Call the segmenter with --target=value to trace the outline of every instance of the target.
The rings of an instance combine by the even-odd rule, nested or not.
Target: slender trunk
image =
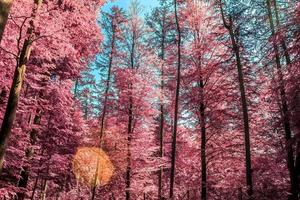
[[[96,195],[97,189],[97,181],[98,177],[99,165],[99,156],[97,159],[97,164],[94,177],[92,188],[92,195],[91,200],[94,200]]]
[[[285,88],[284,84],[284,80],[280,58],[280,54],[278,44],[277,46],[276,41],[273,41],[273,47],[274,49],[276,66],[277,70],[277,74],[279,79],[279,88],[281,101],[282,111],[283,125],[285,134],[286,146],[287,156],[286,160],[290,178],[290,189],[291,195],[290,193],[289,199],[294,200],[298,199],[298,180],[295,167],[294,164],[294,154],[291,139],[292,141],[292,135],[291,131],[290,118],[289,114]],[[275,28],[272,15],[271,4],[270,0],[266,0],[267,7],[268,11],[268,15],[270,26],[271,32],[271,36],[275,38]]]
[[[32,40],[34,36],[34,21],[38,13],[40,7],[42,3],[42,0],[37,1],[32,13],[32,20],[28,29],[28,36],[23,45],[19,58],[18,63],[15,69],[14,76],[9,96],[8,101],[3,120],[0,132],[0,175],[2,171],[4,157],[8,140],[12,129],[16,114],[16,111],[18,106],[20,94],[22,87],[23,82],[26,69],[26,65],[28,60],[30,56]]]
[[[75,100],[78,94],[78,88],[79,82],[79,78],[76,78],[74,89],[74,96]]]
[[[207,175],[206,154],[206,117],[205,112],[204,91],[204,83],[202,73],[202,62],[201,64],[202,57],[200,53],[197,56],[197,61],[199,77],[199,81],[198,83],[200,88],[199,89],[199,103],[200,105],[199,110],[200,116],[199,120],[201,129],[201,198],[202,200],[206,200],[207,198]],[[200,34],[199,30],[196,30],[194,34],[195,36],[195,41],[196,45],[200,44]]]
[[[130,95],[129,103],[129,107],[128,122],[128,126],[127,135],[128,133],[127,140],[127,160],[126,177],[126,200],[130,200],[130,194],[131,176],[131,139],[132,129],[133,111],[133,105],[132,98]],[[129,86],[132,88],[132,85]]]
[[[244,132],[245,148],[246,171],[246,181],[248,189],[247,192],[250,200],[251,198],[252,200],[253,190],[252,176],[251,159],[250,132],[249,121],[248,112],[248,108],[245,89],[244,82],[244,78],[240,56],[239,49],[238,45],[235,43],[235,39],[233,33],[233,31],[231,31],[231,37],[234,48],[233,48],[235,52],[238,71],[238,75],[240,91],[242,107],[243,115]]]
[[[88,118],[89,111],[88,113],[89,109],[88,111],[89,101],[89,96],[90,95],[86,94],[83,96],[85,97],[84,102],[85,106],[84,107],[84,119],[87,120]]]
[[[174,188],[175,173],[176,149],[177,131],[178,115],[179,99],[180,91],[180,87],[181,71],[180,73],[181,67],[181,33],[178,16],[177,9],[177,0],[174,0],[174,10],[176,25],[178,37],[177,44],[178,61],[177,62],[177,73],[176,82],[177,80],[176,87],[175,105],[174,114],[174,122],[172,138],[172,145],[171,160],[171,164],[170,183],[170,191],[169,196],[171,199],[173,198]]]
[[[19,181],[17,186],[20,188],[24,188],[24,190],[27,186],[29,177],[29,167],[23,167],[23,170],[22,170],[20,175],[21,177]],[[25,197],[25,193],[23,192],[18,192],[17,195],[17,200],[23,200]]]
[[[48,181],[49,180],[45,179],[41,182],[42,184],[40,198],[40,200],[45,200],[46,198],[47,191],[48,187]],[[48,175],[50,168],[50,167],[48,164],[46,171]],[[50,155],[50,157],[49,160],[51,157]]]
[[[32,192],[31,198],[29,199],[34,200],[34,198],[37,187],[39,179],[39,171],[37,174],[36,180],[35,180]]]
[[[163,131],[164,127],[164,107],[162,103],[160,106],[160,117],[159,134],[160,145],[159,150],[159,156],[161,160],[160,163],[158,178],[158,199],[161,200],[163,196],[163,190],[162,192],[163,186],[163,171],[162,160],[164,155],[163,146],[163,141],[164,135]]]
[[[285,40],[285,38],[281,38],[281,41],[280,41],[282,48],[284,52],[284,54],[286,61],[287,65],[290,65],[291,64],[291,60],[290,56]],[[273,0],[274,7],[276,20],[276,24],[279,29],[281,25],[280,26],[279,11],[277,5],[277,0]]]
[[[101,147],[103,142],[102,140],[104,132],[104,129],[105,119],[107,107],[108,93],[110,88],[111,72],[112,65],[113,61],[113,57],[115,48],[115,29],[113,28],[112,39],[111,46],[111,50],[109,58],[108,73],[106,82],[106,86],[104,96],[103,111],[101,117],[100,124],[101,122],[100,129],[100,145]],[[114,26],[113,21],[112,23],[112,27],[115,27]]]
[[[0,43],[1,45],[1,41],[4,33],[5,28],[8,18],[9,13],[13,2],[13,0],[0,0]]]
[[[298,91],[295,96],[294,104],[295,108],[295,114],[294,119],[297,133],[295,134],[297,146],[296,144],[296,158],[295,167],[297,176],[298,184],[298,194],[300,190],[300,155],[300,92]]]
[[[158,180],[158,199],[161,200],[162,200],[163,196],[163,172],[162,160],[164,155],[163,146],[164,148],[163,140],[164,142],[164,107],[163,100],[160,104],[160,115],[159,134],[159,141],[160,145],[159,148],[159,156],[161,160],[159,169]],[[163,14],[162,29],[162,33],[161,52],[161,58],[164,62],[165,56],[165,32],[165,13]],[[164,92],[164,64],[162,65],[161,74],[161,86],[160,84],[161,90],[161,94],[163,98]]]
[[[244,76],[243,72],[239,46],[237,42],[236,36],[234,30],[233,24],[233,20],[231,16],[229,18],[229,25],[226,21],[224,12],[222,2],[220,2],[220,6],[222,18],[225,28],[228,30],[232,44],[234,54],[235,54],[237,70],[238,70],[238,75],[239,85],[241,100],[243,116],[244,131],[245,149],[245,153],[246,175],[246,179],[247,189],[248,199],[252,199],[253,191],[252,173],[251,162],[250,132],[249,121],[248,112],[248,108],[244,83]]]
[[[205,108],[203,95],[203,91],[204,87],[203,80],[200,80],[201,94],[200,113],[200,117],[201,135],[201,178],[202,176],[201,183],[201,198],[202,200],[206,200],[207,196],[207,180],[206,153],[206,131],[205,112]]]
[[[110,200],[115,200],[114,193],[111,193],[111,197]]]
[[[39,167],[37,174],[34,184],[31,197],[31,198],[29,199],[34,200],[35,193],[38,185],[39,177],[41,171]],[[42,164],[42,159],[40,158],[39,162],[39,166],[43,165]],[[41,155],[42,157],[44,153],[44,149],[42,149]],[[49,119],[50,121],[50,118]]]
[[[128,114],[128,118],[127,137],[127,159],[126,178],[126,200],[130,200],[131,199],[130,195],[131,179],[131,145],[133,126],[133,98],[132,94],[133,84],[132,82],[128,85],[130,93],[129,96]],[[136,33],[137,32],[133,31],[131,48],[130,57],[130,69],[132,69],[132,71],[135,67],[134,59],[135,57]]]
[[[48,186],[47,180],[44,180],[43,187],[42,186],[41,196],[40,200],[45,200],[46,199],[46,195]]]
[[[92,188],[92,193],[91,200],[94,200],[95,198],[97,186],[95,185],[93,185]]]
[[[243,193],[242,188],[238,188],[238,200],[243,200]]]
[[[20,188],[27,189],[28,179],[30,175],[30,167],[26,166],[23,166],[22,169],[18,186]],[[30,133],[30,145],[35,145],[36,141],[37,134],[37,130],[33,128]],[[39,124],[41,119],[40,110],[37,110],[36,114],[32,123],[36,125]],[[27,147],[26,152],[26,159],[28,160],[32,157],[34,153],[32,148],[31,147]],[[23,200],[25,196],[25,194],[21,192],[20,192],[16,195],[18,196],[18,200]],[[31,115],[32,117],[31,113],[29,119],[29,124],[31,124]]]
[[[297,191],[299,196],[300,187],[300,183],[299,185],[300,181],[300,139],[298,135],[296,150],[297,154],[296,152],[296,158],[295,167],[296,171],[295,171],[297,179],[298,188],[297,189],[299,190]]]

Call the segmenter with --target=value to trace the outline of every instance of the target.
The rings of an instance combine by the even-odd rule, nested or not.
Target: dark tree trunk
[[[250,134],[249,119],[248,112],[248,108],[244,83],[244,76],[243,72],[239,46],[237,42],[236,35],[234,29],[232,16],[229,16],[229,23],[225,18],[225,14],[224,14],[222,2],[220,0],[220,6],[222,18],[224,25],[224,26],[228,31],[229,32],[232,45],[234,54],[235,54],[236,64],[238,72],[238,76],[240,93],[242,107],[243,117],[244,130],[245,150],[246,174],[246,179],[247,189],[248,199],[252,199],[253,191],[252,175],[251,160]]]
[[[200,81],[200,85],[201,91],[200,90],[201,95],[200,112],[200,117],[201,135],[201,178],[201,198],[202,200],[206,200],[207,196],[207,180],[206,153],[206,131],[205,112],[205,108],[203,95],[203,91],[204,87],[203,80]]]
[[[199,112],[200,114],[199,121],[201,129],[201,134],[200,132],[201,140],[201,198],[202,200],[206,200],[207,198],[207,175],[206,154],[206,118],[205,109],[206,109],[205,105],[204,88],[204,84],[202,72],[202,61],[201,63],[202,56],[200,53],[197,57],[197,66],[199,75],[199,79],[198,83],[199,87]],[[199,30],[196,30],[194,34],[195,40],[196,40],[196,44],[200,44],[200,34]]]
[[[39,174],[40,174],[38,171],[37,176],[38,177],[36,177],[32,191],[31,200],[34,200],[35,193],[37,188],[39,179]]]
[[[128,133],[127,140],[127,160],[126,177],[126,200],[130,200],[131,199],[130,196],[131,178],[131,140],[132,130],[133,112],[133,103],[131,95],[129,101],[129,105],[128,122],[128,126],[127,135]],[[130,85],[130,88],[132,88],[132,85]]]
[[[27,189],[28,179],[30,175],[30,167],[26,166],[23,166],[21,171],[20,178],[19,182],[18,187],[26,189],[26,187]],[[36,129],[32,129],[30,132],[30,144],[35,146],[37,134],[37,130]],[[30,147],[29,146],[26,150],[25,155],[26,153],[26,158],[28,161],[32,157],[34,153],[32,148]],[[39,124],[41,119],[40,110],[37,110],[37,113],[35,117],[34,116],[33,124]],[[17,194],[18,196],[18,200],[23,200],[25,196],[25,194],[21,192]],[[30,114],[29,125],[31,122],[31,116]]]
[[[38,0],[33,10],[32,15],[32,20],[31,25],[28,29],[28,36],[23,45],[14,74],[14,76],[9,96],[7,105],[1,127],[0,134],[0,175],[2,171],[4,157],[8,140],[13,126],[19,101],[20,94],[22,87],[23,82],[26,69],[26,65],[28,60],[30,56],[31,49],[31,45],[34,33],[34,29],[33,25],[36,16],[42,3],[42,0]]]
[[[113,32],[112,35],[111,50],[109,58],[108,70],[108,74],[107,77],[105,90],[104,97],[103,109],[100,122],[100,145],[101,147],[103,142],[102,140],[104,132],[105,117],[106,115],[107,107],[108,93],[110,88],[111,72],[112,67],[113,59],[115,48],[115,26],[112,21]]]
[[[159,135],[159,144],[160,142],[159,149],[159,156],[161,161],[164,155],[164,150],[163,152],[164,144],[164,105],[162,101],[160,104],[160,112]],[[163,15],[162,28],[162,32],[161,52],[160,58],[164,61],[165,59],[165,39],[166,35],[165,24],[166,13],[164,11]],[[162,200],[163,196],[163,171],[162,163],[160,163],[160,166],[158,176],[158,199],[161,200]],[[161,90],[162,95],[163,97],[164,89],[164,63],[161,70],[161,86],[160,84]]]
[[[75,82],[74,93],[74,98],[77,98],[78,92],[79,78],[76,78]]]
[[[133,126],[133,98],[132,93],[133,83],[129,83],[128,87],[130,92],[129,96],[128,115],[127,137],[127,158],[126,177],[126,200],[130,200],[131,198],[130,188],[131,186],[131,145]],[[132,42],[131,46],[130,59],[130,68],[133,69],[135,68],[134,58],[135,56],[135,48],[136,36],[134,31],[133,30]]]
[[[46,198],[46,195],[48,186],[47,179],[45,179],[42,186],[41,191],[41,195],[40,199],[43,200],[47,199]]]
[[[284,55],[286,60],[287,65],[290,65],[291,64],[291,60],[290,56],[285,40],[285,38],[281,38],[280,42],[283,50],[284,51]],[[280,24],[279,13],[277,5],[277,0],[273,0],[274,7],[276,20],[276,24],[279,29],[281,25]]]
[[[22,52],[21,54],[19,63],[15,70],[14,77],[9,96],[6,109],[1,128],[0,133],[0,173],[2,172],[3,162],[5,152],[7,143],[10,136],[11,131],[15,118],[21,90],[24,79],[25,71],[26,71],[26,67],[25,65],[29,56],[30,49],[30,45],[28,40],[26,40],[23,46]]]
[[[20,175],[21,177],[18,183],[18,187],[21,188],[22,188],[26,189],[27,187],[29,176],[29,167],[24,167],[23,170],[22,170]],[[18,193],[17,194],[17,200],[23,200],[25,198],[25,194],[24,192],[20,192]]]
[[[277,71],[280,95],[281,100],[283,125],[284,130],[285,134],[286,145],[287,157],[286,156],[288,171],[289,171],[290,181],[290,191],[291,193],[289,197],[290,200],[294,200],[298,199],[298,180],[295,167],[294,164],[294,154],[291,139],[292,141],[292,134],[291,129],[289,112],[288,107],[286,95],[284,80],[280,58],[280,53],[279,48],[275,41],[273,41],[273,47],[275,55],[275,59]],[[271,4],[270,0],[266,0],[268,15],[270,26],[271,32],[271,36],[274,37],[276,33],[275,32],[275,28],[272,15],[272,11]]]
[[[177,48],[178,58],[177,64],[176,91],[175,102],[174,117],[174,121],[172,139],[172,145],[171,160],[171,164],[170,183],[170,189],[169,196],[172,200],[174,193],[174,187],[175,173],[176,153],[177,128],[178,118],[179,97],[180,93],[180,89],[181,69],[181,33],[178,16],[177,9],[177,0],[174,0],[174,10],[176,25],[178,37],[177,40]]]
[[[97,188],[95,184],[92,188],[92,193],[91,200],[94,200],[95,199],[96,191]]]
[[[92,188],[92,195],[91,200],[94,200],[96,196],[97,188],[98,173],[99,169],[99,158],[98,156],[97,163],[97,164],[94,177]]]
[[[159,151],[159,155],[160,159],[162,159],[164,155],[163,146],[163,141],[164,135],[163,131],[164,127],[164,108],[163,104],[161,104],[160,109],[160,117],[159,134],[160,144]],[[161,200],[163,196],[163,191],[162,193],[163,185],[163,170],[162,163],[160,163],[158,178],[158,199]]]

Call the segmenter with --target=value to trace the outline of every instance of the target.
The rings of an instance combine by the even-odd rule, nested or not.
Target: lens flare
[[[72,165],[73,171],[77,179],[78,180],[83,183],[92,186],[102,186],[108,184],[114,172],[114,167],[108,156],[102,149],[94,147],[82,147],[78,148],[76,153],[73,159],[73,161]]]

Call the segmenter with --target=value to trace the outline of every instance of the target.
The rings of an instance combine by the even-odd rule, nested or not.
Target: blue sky
[[[103,9],[106,10],[110,8],[111,6],[116,5],[117,5],[125,9],[127,9],[129,7],[130,3],[131,0],[116,0],[113,2],[109,2],[104,5]],[[156,0],[139,0],[139,1],[144,8],[145,13],[146,12],[150,10],[157,5],[158,5],[158,1]]]

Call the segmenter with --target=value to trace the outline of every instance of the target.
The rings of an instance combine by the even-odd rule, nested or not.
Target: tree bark
[[[30,56],[31,48],[32,41],[34,36],[34,21],[38,13],[40,7],[42,3],[42,0],[37,0],[39,1],[35,1],[36,5],[32,13],[32,19],[30,23],[30,27],[28,29],[28,35],[23,45],[14,74],[14,76],[9,96],[8,101],[3,120],[0,132],[0,173],[1,175],[3,164],[4,156],[6,149],[7,143],[10,136],[13,125],[15,118],[18,105],[19,101],[20,94],[23,84],[26,67],[27,62]]]
[[[76,100],[78,93],[78,88],[79,82],[79,78],[76,78],[75,82],[74,93],[74,97]]]
[[[108,71],[104,96],[103,111],[101,117],[100,124],[101,122],[100,129],[100,146],[102,146],[103,140],[102,140],[104,133],[104,129],[105,119],[107,107],[108,93],[110,88],[111,72],[112,67],[113,59],[115,48],[115,30],[116,26],[113,22],[115,21],[113,19],[112,21],[112,29],[113,27],[112,35],[111,50],[109,58]]]
[[[28,181],[30,174],[30,167],[25,165],[22,168],[19,181],[18,183],[18,187],[21,188],[26,189],[27,187]],[[37,134],[37,130],[33,128],[30,132],[30,145],[35,145],[36,141]],[[27,147],[25,154],[26,155],[26,159],[28,160],[32,157],[34,153],[32,148],[31,147]],[[33,124],[39,124],[41,119],[40,110],[37,110],[36,114],[33,120]],[[23,192],[19,192],[18,194],[17,192],[18,200],[22,200],[25,198],[25,194]],[[31,124],[31,118],[32,118],[30,114],[29,120],[29,124]]]
[[[94,200],[96,195],[97,189],[97,181],[98,177],[99,163],[99,157],[97,160],[97,165],[94,177],[92,188],[92,195],[91,200]]]
[[[206,200],[207,196],[207,180],[206,153],[206,131],[205,112],[205,107],[203,95],[203,91],[204,87],[203,80],[200,80],[200,84],[201,92],[200,90],[201,95],[200,112],[200,117],[201,135],[201,198],[202,200]]]
[[[248,108],[245,88],[244,83],[244,79],[243,68],[240,55],[240,51],[239,46],[237,42],[235,32],[234,33],[233,21],[232,16],[229,16],[229,23],[226,21],[225,16],[223,9],[222,1],[220,1],[220,6],[222,18],[224,26],[228,31],[230,36],[231,41],[236,60],[236,66],[238,71],[238,75],[240,94],[242,107],[243,117],[244,131],[245,149],[245,153],[246,175],[246,179],[247,189],[248,199],[252,199],[253,191],[252,173],[251,162],[251,157],[250,136],[250,130],[249,123]]]
[[[37,188],[39,177],[39,173],[38,173],[34,183],[33,190],[32,191],[31,200],[34,200],[35,193]]]
[[[178,121],[178,113],[179,101],[180,89],[181,69],[181,33],[178,16],[177,9],[177,0],[174,0],[174,10],[176,26],[178,36],[177,41],[177,51],[178,55],[177,59],[177,64],[176,91],[175,102],[174,117],[174,121],[172,139],[172,145],[171,160],[171,164],[170,183],[170,188],[169,197],[172,199],[174,195],[174,186],[175,174],[176,154],[177,127]]]
[[[47,180],[44,180],[43,187],[42,186],[41,196],[40,200],[45,200],[46,198],[47,189],[48,187]]]
[[[29,167],[24,167],[23,170],[22,170],[20,175],[21,177],[18,183],[18,187],[21,188],[27,189],[26,188],[28,183],[29,175]],[[17,194],[17,200],[24,200],[25,196],[25,193],[24,192],[20,192],[18,193]]]
[[[39,168],[37,174],[37,175],[35,180],[31,196],[31,198],[29,199],[34,200],[35,193],[37,188],[39,179],[40,178],[39,175],[40,177],[40,172],[41,172]],[[43,165],[42,164],[42,160],[40,158],[39,162],[39,166]],[[41,154],[43,157],[44,150],[43,148]]]
[[[199,83],[198,81],[199,89],[199,111],[200,115],[199,120],[201,131],[200,135],[201,137],[201,198],[202,200],[206,200],[207,198],[207,173],[206,152],[206,117],[205,110],[205,108],[206,110],[204,98],[205,100],[204,93],[204,83],[202,73],[202,65],[201,61],[202,57],[200,53],[197,56],[197,65],[199,77]],[[195,30],[195,41],[196,45],[200,44],[200,34],[199,30]]]
[[[131,199],[130,196],[131,176],[131,141],[132,129],[133,111],[133,104],[131,95],[129,101],[129,105],[128,124],[128,128],[127,132],[128,136],[127,137],[127,160],[126,177],[126,200],[130,200]],[[129,86],[132,88],[132,85]]]
[[[13,1],[14,0],[0,0],[0,43],[1,45],[1,40],[2,40],[5,28],[8,18],[9,14]]]
[[[160,114],[159,133],[159,156],[162,161],[164,154],[163,147],[164,149],[164,142],[163,144],[164,138],[164,105],[162,101],[161,100],[160,107]],[[162,32],[161,53],[160,57],[163,62],[165,59],[165,37],[166,33],[165,26],[165,21],[166,15],[165,11],[163,11]],[[162,200],[163,196],[163,171],[162,162],[160,162],[159,172],[158,177],[158,199],[161,200]],[[164,94],[164,63],[163,63],[161,71],[161,84],[160,82],[161,96],[165,95]],[[164,5],[165,1],[164,3],[163,1],[163,7]]]
[[[275,59],[278,78],[279,88],[281,101],[282,111],[283,126],[285,134],[286,149],[287,153],[286,157],[287,163],[287,167],[289,172],[290,180],[290,191],[291,193],[289,197],[290,200],[297,200],[298,198],[298,180],[294,163],[295,163],[294,159],[294,155],[293,148],[291,140],[292,140],[292,134],[291,129],[289,112],[288,107],[286,95],[284,79],[282,71],[282,68],[280,58],[280,53],[279,48],[276,42],[273,39],[273,43],[272,43],[275,55]],[[272,15],[271,1],[270,0],[266,0],[267,9],[271,32],[271,36],[275,38],[275,28]]]
[[[285,41],[285,38],[281,38],[280,43],[281,41],[282,50],[283,48],[285,58],[286,60],[286,64],[289,65],[291,64],[291,60],[288,48]],[[280,26],[279,11],[277,5],[277,0],[273,0],[274,7],[276,20],[276,24],[279,29],[281,25]]]
[[[130,200],[131,198],[130,190],[131,184],[131,145],[133,126],[133,98],[132,94],[133,84],[132,82],[128,85],[130,93],[129,96],[128,115],[127,137],[127,158],[126,177],[126,200]],[[134,58],[135,56],[135,49],[136,35],[135,30],[133,30],[132,39],[131,49],[130,56],[130,68],[133,69],[135,68]]]

